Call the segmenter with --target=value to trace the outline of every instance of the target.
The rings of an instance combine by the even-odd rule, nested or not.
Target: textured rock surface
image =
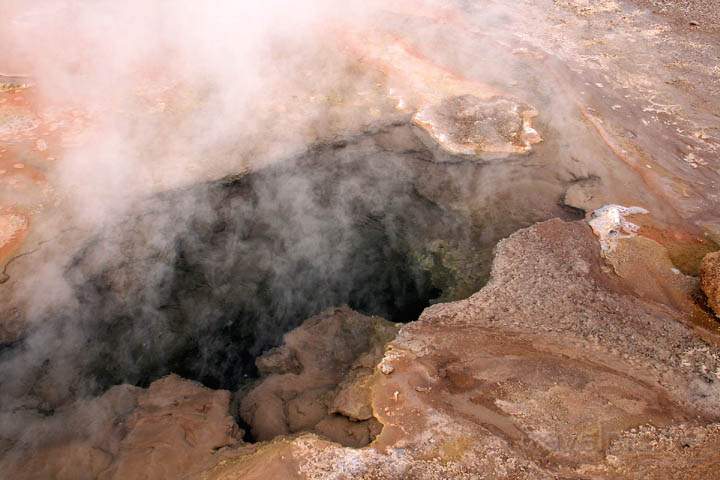
[[[0,355],[20,346],[54,352],[63,329],[22,345],[29,324],[20,310],[34,310],[33,298],[16,294],[31,275],[49,263],[47,250],[72,251],[54,235],[74,228],[72,215],[52,190],[54,166],[96,141],[100,151],[114,150],[114,142],[83,134],[91,122],[132,126],[153,139],[136,147],[170,155],[133,172],[133,181],[147,168],[154,192],[258,168],[244,159],[269,152],[279,138],[305,145],[327,131],[329,149],[343,155],[358,148],[344,133],[373,130],[373,159],[384,149],[414,158],[424,181],[412,186],[424,198],[472,216],[485,239],[496,240],[555,211],[534,190],[552,194],[551,202],[589,211],[608,204],[637,205],[651,212],[604,251],[586,223],[545,222],[517,232],[498,245],[491,283],[465,300],[434,305],[417,321],[405,326],[382,354],[338,327],[361,317],[345,310],[320,316],[289,335],[287,345],[258,359],[262,379],[241,401],[243,414],[265,442],[243,444],[230,412],[230,395],[172,376],[153,383],[148,389],[118,385],[100,397],[67,404],[75,385],[66,381],[66,359],[30,366],[20,356],[14,371],[51,372],[63,381],[55,386],[0,370],[0,380],[15,379],[0,395],[18,395],[17,403],[0,405],[0,477],[18,478],[387,479],[720,479],[720,328],[691,297],[700,281],[711,306],[717,295],[717,254],[708,256],[697,278],[699,261],[718,241],[720,139],[717,128],[720,94],[717,0],[522,0],[513,2],[392,2],[368,30],[355,30],[355,19],[330,30],[332,43],[342,43],[364,81],[326,90],[324,69],[305,81],[321,87],[296,96],[292,88],[277,88],[275,102],[252,110],[267,113],[252,135],[209,146],[177,171],[169,168],[186,149],[152,144],[168,135],[193,138],[195,132],[177,127],[209,106],[185,101],[183,87],[152,91],[83,108],[45,106],[25,79],[0,77],[0,225]],[[439,279],[468,266],[440,242],[421,254]],[[118,299],[125,300],[131,273],[153,278],[152,269],[129,258],[134,267],[123,271],[106,262]],[[427,144],[452,156],[452,181],[437,173],[450,163],[428,161]],[[62,295],[44,284],[30,290],[53,307]],[[431,129],[430,142],[421,143],[406,124],[417,111],[415,130]],[[299,120],[310,106],[330,111],[304,126]],[[127,102],[147,105],[143,112],[109,114]],[[525,129],[534,113],[536,126],[544,142]],[[154,295],[156,290],[135,283],[137,291]],[[469,162],[506,156],[507,162]],[[649,5],[664,17],[631,5]],[[0,48],[0,61],[15,50]],[[141,331],[140,340],[160,340]],[[208,165],[199,177],[194,166]],[[486,277],[473,266],[468,274]],[[292,130],[278,119],[291,118]]]
[[[413,117],[413,123],[429,135],[431,139],[430,144],[436,144],[443,150],[451,154],[481,159],[504,158],[512,154],[527,154],[531,149],[531,145],[541,142],[540,136],[532,127],[532,118],[537,117],[537,112],[529,106],[519,104],[512,100],[498,97],[482,100],[472,95],[464,95],[444,99],[438,104],[422,108]]]
[[[585,478],[712,478],[720,473],[720,464],[713,462],[720,440],[720,349],[697,338],[676,309],[627,292],[645,279],[616,276],[601,257],[599,244],[587,224],[549,221],[516,233],[498,246],[491,283],[467,300],[427,308],[420,320],[403,327],[397,339],[391,342],[371,382],[372,407],[384,430],[369,447],[359,450],[341,448],[309,434],[292,441],[275,441],[259,449],[295,473],[289,478]],[[236,455],[210,469],[203,478],[230,478],[262,460]]]
[[[700,276],[701,287],[707,298],[708,304],[714,311],[720,317],[720,252],[714,252],[705,256],[701,265]]]
[[[128,479],[176,479],[203,470],[218,449],[237,443],[243,435],[229,414],[230,392],[207,389],[196,383],[171,375],[155,382],[145,389],[122,385],[113,388],[99,398],[76,402],[53,416],[51,422],[43,423],[18,413],[18,418],[4,417],[5,421],[20,421],[25,430],[11,452],[0,461],[0,470],[5,478],[22,479],[50,478],[60,480],[93,479],[113,480]],[[47,437],[52,443],[45,443]]]
[[[567,206],[589,212],[602,207],[601,201],[602,195],[602,183],[598,177],[591,177],[589,178],[581,179],[574,182],[569,186],[564,195],[563,202]]]
[[[647,294],[647,277],[624,273],[625,242],[639,242],[640,251],[648,246],[642,236],[622,240],[604,259],[597,239],[585,222],[569,223],[553,220],[522,230],[499,244],[490,284],[466,300],[433,306],[417,321],[404,326],[383,352],[382,345],[396,334],[395,325],[341,307],[313,318],[285,336],[285,345],[259,358],[258,367],[266,376],[241,400],[243,416],[268,442],[248,446],[238,440],[240,433],[229,414],[229,392],[210,390],[173,376],[157,381],[146,390],[126,386],[116,387],[98,399],[80,402],[52,417],[56,423],[34,422],[28,417],[17,424],[42,429],[54,443],[16,444],[1,466],[15,478],[270,478],[475,478],[506,479],[571,478],[628,479],[713,478],[720,474],[720,464],[712,461],[720,444],[720,354],[716,343],[702,341],[683,321],[682,311]],[[634,265],[654,278],[667,264],[660,248]],[[377,421],[383,430],[368,447],[349,449],[327,439],[358,446],[370,440],[368,421]],[[40,431],[27,430],[24,439],[43,439]],[[307,432],[299,436],[271,439],[273,435]]]
[[[378,317],[368,317],[344,307],[330,310],[307,320],[299,327],[285,335],[283,345],[259,357],[256,363],[263,377],[241,400],[240,415],[251,428],[255,439],[269,440],[277,436],[303,431],[314,431],[342,444],[352,446],[364,446],[378,433],[380,426],[374,418],[370,402],[369,377],[382,356],[384,345],[394,337],[398,330],[397,326]]]

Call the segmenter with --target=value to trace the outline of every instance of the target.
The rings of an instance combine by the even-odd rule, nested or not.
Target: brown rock
[[[259,373],[264,376],[273,374],[294,373],[299,373],[301,366],[295,357],[293,352],[287,349],[279,348],[274,348],[256,359],[255,363]]]
[[[368,317],[344,307],[329,310],[307,320],[299,327],[285,335],[284,344],[260,357],[257,362],[265,376],[241,401],[240,415],[251,426],[253,434],[258,440],[269,440],[277,436],[302,431],[313,431],[346,445],[354,446],[368,444],[376,427],[368,423],[372,418],[368,386],[374,367],[382,356],[384,345],[394,337],[398,326],[378,317]]]
[[[122,441],[112,466],[98,478],[105,480],[134,478],[141,479],[176,479],[201,465],[205,461],[209,460],[217,449],[237,443],[241,435],[233,419],[229,414],[230,392],[222,390],[212,390],[174,375],[170,375],[153,383],[138,398],[138,406],[128,420],[128,433]]]
[[[703,228],[705,236],[715,243],[720,245],[720,223],[716,222],[703,222],[699,224]]]
[[[706,255],[703,260],[700,269],[701,288],[707,297],[708,304],[714,311],[720,317],[720,252],[714,252]]]
[[[268,442],[251,455],[238,453],[231,462],[217,463],[207,478],[261,478],[265,468],[292,472],[286,478],[327,478],[332,475],[351,478],[471,478],[508,479],[599,478],[697,479],[719,477],[720,467],[714,460],[720,441],[718,374],[720,370],[720,348],[699,340],[693,330],[682,322],[683,314],[653,291],[666,289],[675,275],[663,249],[638,237],[623,240],[612,253],[621,277],[608,268],[596,238],[585,222],[565,223],[554,219],[515,233],[498,245],[491,282],[467,300],[435,305],[425,310],[420,319],[405,326],[385,351],[383,362],[393,366],[392,375],[375,374],[367,387],[371,408],[383,428],[368,448],[345,448],[310,434]],[[375,418],[361,423],[337,414],[326,416],[312,429],[327,438],[353,447],[370,441]],[[340,403],[341,392],[354,388],[363,376],[350,373],[332,400]],[[639,259],[637,271],[626,264],[633,255]],[[287,398],[278,383],[276,397]],[[286,384],[293,376],[278,375]],[[643,286],[643,275],[653,277]]]
[[[462,95],[446,98],[438,104],[420,109],[413,118],[413,124],[417,126],[422,139],[429,137],[429,146],[437,146],[442,150],[452,155],[475,156],[484,159],[504,158],[512,154],[525,154],[531,150],[531,145],[541,142],[541,138],[532,127],[532,118],[537,117],[537,112],[527,105],[522,105],[508,98],[496,97],[489,99],[481,99],[473,95]]]
[[[572,183],[566,191],[563,200],[563,204],[574,208],[589,212],[602,207],[602,181],[597,177],[592,176],[590,177],[581,179]]]
[[[312,430],[315,425],[326,417],[328,413],[328,409],[326,404],[329,391],[325,388],[319,388],[302,392],[298,395],[287,402],[287,424],[290,431],[295,432],[303,430]]]
[[[380,432],[382,427],[374,418],[365,422],[354,422],[345,417],[339,416],[327,416],[315,426],[315,431],[319,434],[333,441],[346,446],[358,448],[368,445]]]
[[[193,471],[199,471],[208,466],[219,448],[236,444],[242,435],[229,412],[230,393],[222,390],[212,390],[174,375],[170,375],[153,383],[145,390],[125,385],[114,387],[100,397],[92,400],[80,400],[42,422],[26,421],[27,437],[37,443],[25,445],[20,443],[3,457],[0,466],[3,478],[22,479],[52,478],[61,480],[90,479],[176,479]]]
[[[96,479],[98,475],[110,465],[113,457],[107,453],[84,442],[80,441],[61,445],[51,446],[40,451],[38,455],[31,458],[25,463],[18,466],[16,471],[11,467],[9,471],[12,476],[7,478],[31,479],[50,478],[57,480],[91,480]]]
[[[681,311],[691,311],[694,305],[690,297],[690,293],[696,286],[696,280],[683,274],[672,262],[665,247],[653,240],[642,236],[636,236],[617,239],[616,249],[605,253],[605,257],[612,266],[615,273],[625,281],[625,285],[639,297],[672,306]]]
[[[371,375],[372,372],[366,370],[357,372],[341,384],[334,399],[331,404],[330,409],[330,413],[338,413],[352,419],[361,421],[370,419],[373,415],[370,399]]]

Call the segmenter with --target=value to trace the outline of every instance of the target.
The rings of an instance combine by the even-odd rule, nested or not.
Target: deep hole
[[[236,389],[245,379],[255,377],[254,359],[260,352],[278,343],[285,332],[328,307],[346,304],[358,311],[402,323],[416,319],[423,309],[442,296],[443,289],[431,276],[438,253],[427,249],[427,238],[447,244],[446,249],[471,245],[473,234],[469,220],[446,210],[419,195],[413,186],[413,175],[402,162],[386,158],[334,159],[337,163],[319,172],[312,168],[313,156],[286,163],[230,181],[174,193],[162,199],[162,218],[176,218],[184,214],[173,209],[190,201],[207,203],[199,212],[181,219],[188,231],[175,232],[143,254],[141,269],[161,269],[160,277],[133,286],[124,281],[126,276],[138,278],[132,264],[122,262],[118,269],[103,269],[86,282],[86,272],[79,276],[78,293],[89,312],[102,312],[101,327],[92,338],[89,371],[103,387],[123,382],[145,385],[169,371],[199,381],[212,388]],[[145,239],[133,239],[132,221],[120,226],[131,234],[121,242],[137,244]],[[95,254],[85,251],[73,269],[82,269],[85,259]],[[106,238],[90,248],[108,248]],[[149,301],[148,290],[157,296]]]
[[[406,148],[385,145],[396,136],[408,138],[409,126],[396,125],[340,143],[316,147],[307,153],[248,174],[160,194],[139,204],[135,213],[101,231],[75,254],[66,274],[75,300],[53,307],[52,316],[39,323],[42,336],[63,338],[58,350],[25,369],[35,380],[34,392],[41,397],[51,388],[68,392],[56,399],[98,393],[121,382],[144,386],[171,372],[215,388],[237,390],[258,376],[254,361],[262,352],[281,343],[282,335],[324,309],[345,304],[356,310],[398,322],[414,321],[429,304],[463,298],[475,292],[487,281],[495,243],[517,229],[554,216],[575,218],[558,204],[564,188],[549,166],[519,159],[487,164],[470,162],[434,163],[432,151],[418,147]]]

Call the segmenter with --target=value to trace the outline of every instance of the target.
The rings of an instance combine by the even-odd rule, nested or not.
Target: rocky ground
[[[201,478],[478,478],[703,478],[718,476],[720,348],[699,338],[674,307],[630,293],[645,288],[645,279],[620,278],[601,255],[597,238],[585,222],[548,221],[518,232],[498,245],[491,283],[466,300],[434,306],[394,336],[396,326],[343,309],[327,312],[286,335],[285,344],[257,360],[264,377],[241,397],[240,412],[261,443],[246,444],[230,413],[230,392],[210,390],[172,375],[154,383],[146,390],[127,386],[115,387],[98,399],[78,402],[56,413],[43,434],[58,428],[65,435],[54,445],[42,445],[31,457],[5,458],[3,470],[18,478],[179,478],[180,474]],[[350,448],[367,443],[368,417],[380,432],[366,448]],[[623,238],[608,258],[617,259],[616,252],[643,237]],[[644,272],[650,265],[640,261],[633,267]],[[39,432],[25,431],[24,437],[43,438]],[[660,279],[658,288],[672,289]],[[328,344],[342,349],[327,352]],[[667,255],[659,244],[657,255]]]
[[[373,89],[357,99],[343,90],[324,97],[333,113],[299,129],[329,161],[369,152],[406,155],[418,164],[417,194],[488,229],[481,245],[496,244],[488,283],[469,296],[457,293],[425,309],[417,320],[401,325],[339,305],[312,316],[285,334],[281,343],[254,359],[258,375],[231,391],[211,388],[171,373],[142,387],[124,384],[90,395],[75,390],[66,345],[92,351],[64,330],[42,330],[47,314],[67,302],[62,293],[37,287],[37,279],[86,270],[83,261],[107,249],[67,207],[52,166],[92,132],[90,112],[43,106],[25,75],[0,76],[0,180],[5,188],[0,219],[0,257],[4,266],[0,356],[4,388],[0,413],[0,476],[9,478],[98,479],[402,479],[703,479],[720,478],[720,127],[720,82],[717,1],[687,2],[558,0],[537,2],[403,2],[380,11],[383,28],[331,30],[366,71]],[[235,164],[209,172],[206,180],[259,171],[276,160],[263,156],[263,162]],[[108,279],[107,291],[121,299],[128,269],[104,267],[92,276]],[[142,113],[162,125],[194,110],[177,95],[168,113]],[[501,203],[533,213],[513,219],[515,233],[502,235]],[[153,184],[152,194],[185,187],[188,179],[180,175]],[[51,270],[70,248],[84,252],[73,265]],[[142,255],[129,254],[117,263],[155,275],[138,261]],[[451,262],[477,265],[465,251]],[[269,144],[278,131],[262,130]],[[95,300],[78,295],[81,307]],[[8,357],[19,349],[27,356]]]
[[[715,0],[706,0],[702,1],[694,0],[680,0],[676,1],[660,0],[643,0],[636,2],[641,5],[650,8],[653,12],[670,18],[677,22],[678,27],[694,28],[716,32],[720,31],[720,4]]]

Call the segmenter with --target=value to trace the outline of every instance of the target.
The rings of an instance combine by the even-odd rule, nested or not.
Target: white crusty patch
[[[611,252],[617,247],[617,241],[621,238],[627,238],[635,236],[639,228],[638,226],[626,220],[624,216],[639,214],[645,214],[649,213],[646,209],[639,207],[626,207],[618,205],[606,205],[592,212],[590,220],[588,222],[600,241],[602,252],[607,253]]]

